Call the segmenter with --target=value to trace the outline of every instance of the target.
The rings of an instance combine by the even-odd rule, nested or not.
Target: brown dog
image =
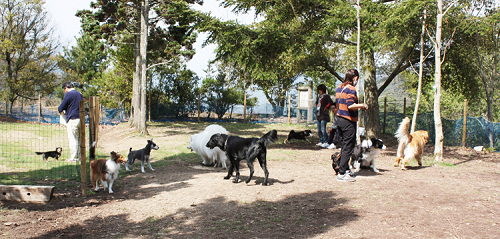
[[[113,151],[110,154],[112,159],[95,159],[95,148],[96,142],[94,142],[90,148],[89,152],[91,181],[94,191],[98,191],[99,189],[98,181],[100,180],[105,190],[108,186],[109,182],[109,193],[113,193],[112,186],[114,182],[118,177],[119,172],[120,168],[120,164],[125,164],[127,160],[121,155]]]
[[[406,170],[405,165],[414,158],[415,158],[420,166],[422,166],[422,162],[421,160],[423,152],[424,147],[427,142],[429,135],[427,131],[420,130],[410,134],[409,131],[410,124],[410,120],[407,116],[401,123],[395,135],[399,143],[397,153],[397,158],[395,162],[394,167],[402,166],[401,167],[402,170]]]

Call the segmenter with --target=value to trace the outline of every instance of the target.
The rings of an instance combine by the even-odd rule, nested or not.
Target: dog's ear
[[[112,151],[110,152],[111,156],[116,156],[117,153],[114,151]]]

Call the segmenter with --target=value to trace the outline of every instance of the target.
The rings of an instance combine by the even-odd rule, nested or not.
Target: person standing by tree
[[[344,82],[336,89],[336,103],[338,106],[337,119],[339,134],[342,143],[339,167],[339,172],[337,176],[337,181],[348,181],[352,182],[355,181],[354,177],[350,175],[348,165],[356,143],[356,123],[358,120],[358,109],[367,110],[369,105],[365,104],[359,104],[357,94],[355,87],[358,82],[359,74],[356,69],[349,69],[346,74]]]
[[[330,120],[329,113],[329,109],[333,104],[333,102],[329,95],[326,94],[326,86],[323,84],[321,84],[316,87],[319,95],[316,101],[317,112],[316,114],[317,118],[317,122],[318,134],[320,141],[317,145],[325,148],[329,146],[328,142],[328,135],[326,127],[327,124]]]
[[[79,134],[80,118],[79,113],[80,107],[80,102],[83,98],[81,93],[75,89],[71,82],[64,82],[62,86],[65,93],[64,97],[62,102],[58,108],[58,112],[61,113],[65,112],[66,116],[66,123],[67,127],[69,144],[70,154],[70,158],[65,160],[68,162],[75,162],[79,161]]]

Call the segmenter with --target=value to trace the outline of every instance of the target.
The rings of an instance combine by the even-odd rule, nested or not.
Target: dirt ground
[[[389,147],[376,158],[379,174],[363,169],[354,183],[338,182],[332,170],[330,156],[339,150],[323,149],[315,145],[317,137],[310,143],[295,141],[287,145],[282,143],[291,127],[279,125],[244,125],[230,132],[235,135],[256,137],[277,126],[280,140],[268,148],[269,186],[262,186],[263,172],[256,162],[254,179],[249,183],[235,183],[222,179],[228,172],[220,168],[201,166],[201,157],[186,149],[190,135],[202,131],[207,124],[183,123],[166,123],[149,127],[149,137],[136,136],[126,125],[102,128],[98,151],[104,158],[112,149],[126,155],[129,147],[142,148],[151,137],[160,146],[160,150],[152,152],[154,173],[146,167],[146,173],[140,173],[140,163],[136,162],[129,173],[123,168],[113,188],[114,194],[101,191],[82,197],[79,188],[56,188],[54,198],[46,204],[0,202],[0,234],[2,238],[500,238],[500,161],[498,153],[482,153],[467,149],[445,147],[443,164],[429,160],[433,153],[432,144],[427,144],[424,156],[424,166],[419,168],[414,160],[406,171],[393,167],[396,147],[394,139],[389,137],[384,141]],[[241,177],[245,181],[249,174],[248,168],[242,162]]]

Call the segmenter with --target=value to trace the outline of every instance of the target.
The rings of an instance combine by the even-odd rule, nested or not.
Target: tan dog
[[[99,190],[98,180],[100,180],[105,190],[108,186],[109,182],[109,193],[113,193],[112,186],[114,182],[118,177],[119,172],[120,168],[120,164],[125,164],[127,160],[121,155],[113,151],[110,154],[112,159],[95,159],[95,149],[96,141],[91,146],[89,152],[90,166],[91,182],[95,192]]]
[[[410,120],[407,116],[401,123],[395,135],[399,143],[397,153],[397,158],[395,162],[394,167],[402,166],[401,167],[402,170],[406,170],[405,165],[414,158],[415,158],[420,166],[422,166],[422,162],[421,160],[423,152],[424,146],[427,142],[429,135],[427,131],[420,130],[410,134],[409,131],[410,124]]]

